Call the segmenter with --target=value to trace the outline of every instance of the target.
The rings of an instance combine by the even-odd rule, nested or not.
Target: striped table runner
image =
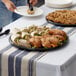
[[[14,47],[9,44],[10,45],[6,45],[8,46],[3,48],[4,49],[0,49],[0,76],[36,76],[36,62],[45,55],[48,53],[46,52],[29,52],[25,50],[20,50]],[[50,24],[46,23],[44,25],[48,24],[46,25],[49,26],[51,28],[57,28],[65,31],[68,35],[68,36],[72,36],[73,32],[74,34],[76,30],[74,29],[76,28],[67,28],[54,26]]]

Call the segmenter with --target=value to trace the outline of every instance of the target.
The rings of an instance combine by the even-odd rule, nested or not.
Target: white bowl
[[[73,0],[45,0],[45,5],[49,6],[50,7],[61,8],[73,6],[72,5]]]

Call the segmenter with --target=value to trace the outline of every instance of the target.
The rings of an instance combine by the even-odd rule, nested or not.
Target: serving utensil
[[[32,4],[31,5],[30,0],[27,0],[28,6],[29,4],[29,8],[32,12],[34,10]]]
[[[9,34],[10,30],[11,29],[9,29],[5,30],[2,34],[1,32],[0,36],[7,35]]]
[[[3,28],[1,26],[0,28],[0,32],[1,32]]]

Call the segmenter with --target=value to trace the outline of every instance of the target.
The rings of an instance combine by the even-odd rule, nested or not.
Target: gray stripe
[[[51,28],[56,28],[58,26],[55,26],[55,25],[51,27],[51,26],[52,25],[47,22],[42,25],[40,26],[47,26],[49,24]]]
[[[9,45],[8,46],[1,50],[0,51],[0,76],[1,76],[1,64],[2,58],[1,57],[3,53],[12,47],[13,46]]]
[[[55,26],[51,27],[53,29],[57,28],[57,26],[53,25]]]
[[[28,54],[30,52],[27,51],[25,51],[16,57],[15,68],[15,76],[21,76],[21,64],[22,58]]]
[[[0,54],[5,52],[7,50],[11,48],[13,46],[9,45],[6,47],[1,50],[0,49]]]
[[[60,30],[63,30],[65,28],[63,27],[59,27]]]
[[[75,29],[75,28],[71,29],[67,34],[68,34],[72,33]]]
[[[46,26],[48,23],[47,22],[41,25],[42,26]]]
[[[8,76],[14,76],[14,67],[13,69],[14,65],[14,60],[15,56],[21,52],[22,52],[22,51],[18,49],[19,50],[17,50],[9,55],[8,60]]]
[[[42,52],[40,52],[38,53],[32,57],[29,61],[29,63],[28,68],[29,66],[28,70],[29,68],[28,72],[28,76],[33,76],[33,73],[34,69],[33,71],[34,67],[33,69],[34,64],[34,60],[38,57],[44,53]],[[35,66],[35,68],[36,68],[36,67]]]

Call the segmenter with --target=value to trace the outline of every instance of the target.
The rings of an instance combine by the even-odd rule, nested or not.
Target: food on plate
[[[42,42],[42,46],[47,47],[45,48],[57,47],[59,42],[59,41],[56,37],[52,36],[48,35],[50,36],[46,36],[42,37],[41,42]]]
[[[17,44],[19,44],[19,39],[20,41],[21,37],[19,34],[13,34],[11,37],[12,41]]]
[[[33,10],[28,9],[27,12],[27,13],[32,15],[33,14],[36,12]]]
[[[65,32],[58,29],[53,29],[49,31],[49,34],[54,35],[59,35],[64,37],[65,39],[66,37],[66,33]]]
[[[27,40],[32,36],[30,34],[26,32],[22,32],[22,33],[21,37],[26,40]]]
[[[59,46],[63,44],[64,44],[64,43],[67,39],[67,35],[64,31],[57,29],[52,29],[46,26],[39,26],[34,25],[27,27],[23,29],[18,29],[21,30],[17,32],[12,35],[11,38],[11,39],[13,42],[14,43],[18,45],[23,46],[29,48],[54,48]],[[21,33],[19,34],[18,32],[19,32]]]
[[[76,10],[56,10],[56,11],[49,13],[46,17],[47,20],[58,23],[65,24],[76,24]]]
[[[55,37],[60,41],[63,41],[67,38],[60,35],[52,35]]]
[[[31,48],[31,47],[30,43],[26,40],[24,39],[20,39],[19,41],[19,45],[29,48]]]
[[[34,36],[30,39],[29,40],[30,43],[33,47],[38,48],[42,46],[41,43],[41,36]]]

